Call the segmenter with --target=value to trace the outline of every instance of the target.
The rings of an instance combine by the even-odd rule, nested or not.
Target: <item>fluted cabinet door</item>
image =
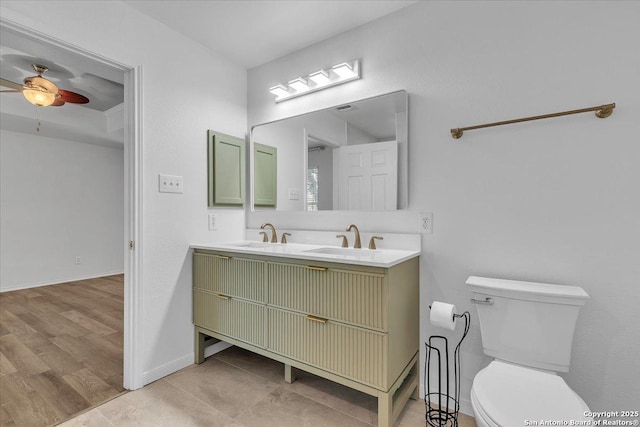
[[[388,282],[385,275],[363,271],[352,271],[335,268],[329,268],[323,271],[296,264],[269,263],[267,268],[268,272],[268,304],[274,306],[377,330],[387,331],[387,310]]]
[[[387,352],[387,334],[330,321],[325,323],[308,319],[305,315],[277,309],[268,308],[268,349],[291,358],[382,390],[386,390],[388,385],[386,380]]]
[[[265,263],[262,261],[217,255],[194,253],[193,262],[193,279],[194,287],[231,296],[264,303],[264,273]]]
[[[225,295],[216,294],[198,290],[194,290],[194,324],[219,333],[264,348],[264,338],[265,306],[229,297]]]

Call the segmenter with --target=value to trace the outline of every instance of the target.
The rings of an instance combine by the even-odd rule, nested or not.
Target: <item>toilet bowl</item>
[[[478,427],[511,427],[541,425],[586,425],[593,419],[586,416],[590,409],[556,372],[565,372],[569,370],[573,334],[579,310],[589,297],[582,288],[470,276],[467,282],[473,292],[472,302],[476,302],[484,352],[495,359],[475,375],[471,390],[471,402]]]
[[[471,402],[478,427],[510,427],[542,425],[541,421],[551,421],[550,425],[570,425],[573,420],[575,425],[580,425],[580,421],[585,422],[592,419],[584,415],[590,410],[586,404],[566,383],[559,375],[495,360],[477,374],[474,379],[471,391]]]

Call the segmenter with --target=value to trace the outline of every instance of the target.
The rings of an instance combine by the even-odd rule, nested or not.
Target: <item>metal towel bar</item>
[[[605,118],[611,115],[615,107],[615,103],[612,103],[603,105],[585,108],[535,116],[497,122],[460,128],[451,129],[451,134],[453,138],[458,139],[462,137],[464,131],[483,128],[498,126],[535,120],[545,119],[550,118],[581,113],[595,111],[595,115],[599,118]]]

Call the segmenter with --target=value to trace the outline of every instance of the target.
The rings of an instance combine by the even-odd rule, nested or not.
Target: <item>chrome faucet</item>
[[[360,233],[358,228],[355,224],[351,224],[346,230],[347,231],[355,231],[355,239],[354,246],[352,247],[359,249],[361,248],[361,240]]]
[[[273,243],[278,243],[277,235],[275,227],[270,223],[263,223],[260,228],[263,229],[265,229],[265,227],[270,227],[272,232],[272,236],[270,242]]]

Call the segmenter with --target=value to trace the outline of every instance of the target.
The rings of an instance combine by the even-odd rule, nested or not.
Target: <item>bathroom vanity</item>
[[[419,251],[347,249],[300,244],[285,245],[253,242],[241,242],[227,245],[193,245],[193,317],[195,328],[195,363],[203,363],[207,336],[218,339],[285,363],[285,381],[295,381],[292,366],[377,397],[379,426],[391,426],[410,396],[417,397],[419,332]]]

